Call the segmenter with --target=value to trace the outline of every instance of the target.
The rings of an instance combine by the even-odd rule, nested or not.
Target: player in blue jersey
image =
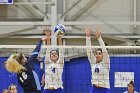
[[[42,40],[44,40],[44,37],[43,39],[39,41],[36,47],[29,58],[27,59],[24,54],[20,53],[16,53],[11,55],[5,63],[5,66],[8,71],[12,73],[16,73],[17,74],[17,78],[20,85],[23,88],[24,92],[25,93],[41,93],[41,88],[38,76],[34,69],[34,62],[38,61],[37,60],[38,54],[39,54],[42,43]]]

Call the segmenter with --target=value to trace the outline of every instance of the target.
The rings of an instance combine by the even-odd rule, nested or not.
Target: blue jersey
[[[22,72],[17,74],[17,78],[20,85],[23,89],[24,91],[24,93],[41,93],[41,88],[38,76],[36,72],[34,70],[34,61],[35,63],[37,59],[36,59],[39,53],[41,47],[42,41],[41,39],[38,44],[32,54],[31,57],[28,58],[27,62],[24,66],[26,70],[22,70]]]

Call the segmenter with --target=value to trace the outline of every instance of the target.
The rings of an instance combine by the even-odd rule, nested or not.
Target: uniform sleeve
[[[36,63],[37,59],[37,58],[39,54],[41,46],[42,46],[42,40],[40,40],[37,45],[36,47],[29,58],[28,59],[28,63],[32,68],[34,64],[35,61]]]
[[[63,66],[64,62],[64,56],[63,52],[64,54],[64,49],[60,48],[59,47],[59,52],[60,64],[62,64]]]
[[[48,64],[50,60],[50,51],[51,53],[50,48],[47,48],[47,49],[44,61],[45,64]]]
[[[106,63],[106,65],[110,70],[110,58],[108,52],[104,43],[103,39],[100,37],[98,40],[100,45],[102,49],[103,55],[103,59],[105,65]]]
[[[43,60],[43,68],[42,71],[43,69],[43,74],[45,74],[45,59],[46,57],[44,55]]]
[[[92,54],[92,49],[90,48],[86,48],[88,59],[90,63],[91,64],[96,63],[96,59],[93,53]],[[89,47],[91,46],[91,38],[90,37],[86,37],[86,46]]]
[[[122,93],[129,93],[126,91],[124,92]]]

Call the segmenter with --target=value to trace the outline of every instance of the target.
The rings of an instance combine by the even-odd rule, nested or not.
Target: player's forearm
[[[102,48],[103,54],[103,58],[106,64],[107,63],[108,64],[108,68],[110,68],[109,64],[110,66],[110,60],[108,52],[104,43],[103,39],[100,37],[98,40],[100,45]]]
[[[86,37],[86,46],[89,48],[86,48],[88,58],[91,64],[95,63],[95,57],[92,52],[92,49],[88,47],[92,46],[91,45],[91,38],[90,37]]]
[[[91,46],[91,38],[90,37],[86,37],[86,45],[87,47]],[[87,55],[90,56],[91,48],[86,48],[87,52]]]
[[[49,37],[47,37],[47,45],[51,45],[51,38]]]
[[[34,53],[35,52],[39,52],[42,44],[42,40],[40,40],[36,46],[36,47],[33,52]]]
[[[36,57],[37,58],[40,51],[41,46],[42,44],[42,40],[40,40],[37,45],[33,52],[32,53],[29,59],[28,58],[29,63],[34,61],[35,59],[36,61]]]
[[[62,37],[60,36],[58,36],[58,45],[62,45]]]
[[[98,40],[100,45],[102,48],[103,53],[107,53],[107,49],[106,48],[103,40],[101,36]]]
[[[47,48],[46,54],[45,63],[48,63],[50,59],[50,48]],[[51,43],[51,38],[49,36],[47,39],[47,45],[49,46]]]
[[[59,49],[59,53],[60,63],[63,63],[64,59],[63,58],[63,53],[64,51],[62,50],[65,50],[60,47]],[[62,37],[60,35],[58,38],[58,43],[61,47],[62,43]]]
[[[91,46],[91,37],[87,37],[86,35],[86,46]]]

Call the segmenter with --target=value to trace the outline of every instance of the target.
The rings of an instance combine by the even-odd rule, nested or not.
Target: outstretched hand
[[[43,33],[47,36],[41,39],[45,41],[49,38],[50,38],[51,32],[52,31],[48,28],[50,27],[44,27],[43,29]]]
[[[98,25],[96,28],[96,32],[94,33],[97,39],[99,39],[101,36],[101,29]]]
[[[43,29],[43,33],[48,37],[50,37],[51,33],[51,29],[50,31],[49,27],[44,27]]]
[[[89,27],[85,27],[84,29],[84,33],[85,32],[87,37],[90,37],[91,32],[91,28]]]

